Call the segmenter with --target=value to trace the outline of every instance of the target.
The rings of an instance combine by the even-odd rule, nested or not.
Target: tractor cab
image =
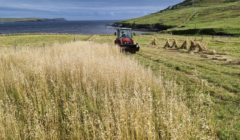
[[[125,28],[125,30],[123,29],[121,30],[119,30],[118,34],[118,38],[126,38],[131,39],[132,38],[132,34],[130,30],[126,30]]]
[[[117,29],[117,33],[116,31],[115,34],[117,37],[114,43],[120,47],[121,51],[125,52],[136,53],[136,51],[139,51],[140,47],[139,48],[138,44],[134,44],[134,39],[133,41],[132,33],[130,28],[119,28],[121,29]]]

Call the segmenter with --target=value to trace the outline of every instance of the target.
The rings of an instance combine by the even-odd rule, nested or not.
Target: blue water
[[[39,22],[5,22],[2,24],[0,24],[0,34],[4,34],[23,33],[59,33],[78,34],[114,34],[115,30],[113,27],[106,27],[105,25],[109,24],[110,23],[114,23],[118,21],[116,20],[105,20],[103,21],[59,21]],[[136,31],[136,33],[141,33],[143,32]]]

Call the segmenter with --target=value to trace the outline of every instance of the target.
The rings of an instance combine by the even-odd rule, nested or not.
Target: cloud
[[[33,17],[47,17],[45,18],[54,17],[64,17],[68,19],[68,17],[74,17],[79,18],[80,16],[85,17],[99,18],[103,19],[105,17],[106,19],[113,18],[133,18],[159,11],[159,9],[163,9],[170,5],[178,3],[184,0],[169,0],[167,1],[153,0],[150,2],[146,0],[133,0],[129,1],[125,0],[106,0],[102,1],[96,0],[90,0],[86,1],[80,0],[40,0],[1,0],[0,5],[0,17],[10,16],[13,17],[24,17],[28,16]]]

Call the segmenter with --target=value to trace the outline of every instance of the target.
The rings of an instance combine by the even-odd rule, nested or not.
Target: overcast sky
[[[51,18],[65,18],[68,20],[118,20],[134,18],[139,17],[162,10],[171,5],[174,5],[184,0],[0,0],[0,18],[24,18],[28,17]]]

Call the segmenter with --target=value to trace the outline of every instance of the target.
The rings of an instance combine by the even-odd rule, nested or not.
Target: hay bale
[[[229,64],[231,64],[240,65],[240,59],[234,59],[230,61],[229,60]]]
[[[196,42],[195,44],[198,49],[199,49],[198,52],[207,51],[206,47],[201,45],[201,43],[200,42]]]
[[[196,50],[196,46],[194,41],[192,40],[190,40],[191,45],[189,49],[190,53],[191,51],[195,51]]]
[[[215,55],[217,54],[216,50],[212,50],[212,54]]]
[[[204,51],[202,51],[203,54],[214,55],[226,55],[226,53],[219,53],[215,50],[210,51],[208,50]]]
[[[183,43],[181,47],[177,49],[186,49],[187,50],[188,43],[188,39],[186,39]]]
[[[169,38],[168,40],[167,38],[166,43],[163,48],[166,48],[164,49],[169,48],[170,48]]]
[[[202,51],[203,54],[214,55],[218,54],[217,53],[214,49],[213,51]]]
[[[227,53],[219,53],[217,52],[218,55],[227,55]]]
[[[223,57],[213,57],[212,59],[214,60],[227,61],[227,58]]]
[[[198,47],[198,52],[200,52],[207,51],[206,47],[208,43],[204,46],[202,46],[200,42],[194,42],[193,40],[189,41],[191,42],[191,45],[189,51],[195,51]]]
[[[152,45],[156,45],[156,38],[153,38],[151,44]]]
[[[173,44],[171,47],[171,48],[175,47],[174,48],[178,49],[177,40],[175,38]]]

